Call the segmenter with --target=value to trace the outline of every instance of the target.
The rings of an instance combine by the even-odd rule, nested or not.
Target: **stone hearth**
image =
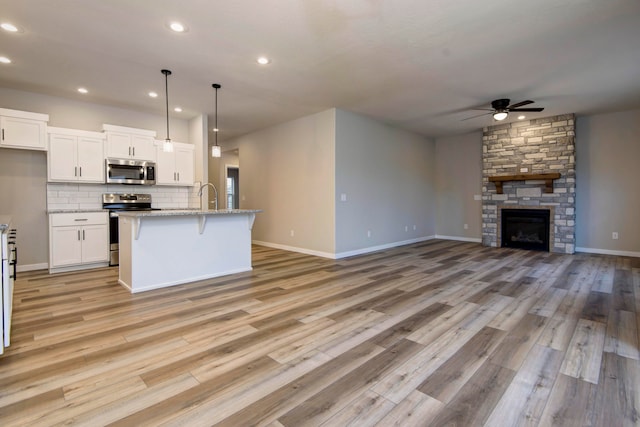
[[[483,128],[483,162],[482,241],[484,245],[496,247],[500,245],[501,208],[550,209],[550,252],[575,253],[575,118],[572,113],[558,116],[504,124]],[[549,193],[549,182],[542,179],[527,179],[528,173],[534,178],[539,174],[559,173],[560,177],[552,181],[553,192]],[[495,183],[488,178],[503,177],[507,175],[515,175],[524,179],[500,181],[502,188],[502,194],[498,194]]]

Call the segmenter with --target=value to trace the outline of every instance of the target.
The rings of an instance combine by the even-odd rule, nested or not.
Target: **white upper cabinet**
[[[69,129],[49,127],[48,178],[49,182],[82,182],[101,183],[105,181],[104,167],[104,135],[100,133]]]
[[[24,149],[37,150],[47,150],[46,128],[49,116],[45,114],[33,113],[15,110],[4,109],[0,108],[0,147]]]
[[[154,143],[156,133],[155,131],[104,124],[103,127],[107,140],[105,153],[107,158],[131,159],[151,161],[156,161]]]
[[[163,141],[156,141],[156,185],[163,185],[186,186],[193,186],[194,182],[195,154],[195,150],[193,144],[188,144],[173,142],[174,152],[163,152]]]

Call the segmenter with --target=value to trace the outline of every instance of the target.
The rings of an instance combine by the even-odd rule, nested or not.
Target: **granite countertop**
[[[11,222],[12,218],[10,216],[6,215],[0,215],[0,232],[4,232],[9,229]]]
[[[82,213],[103,212],[108,212],[108,210],[100,208],[94,208],[90,209],[84,208],[86,209],[56,209],[48,210],[47,212],[48,214],[69,213]]]
[[[124,211],[118,212],[119,216],[140,217],[151,217],[174,216],[219,215],[249,214],[254,213],[262,212],[262,210],[238,209],[207,210],[190,209],[177,209],[173,210],[140,211]]]

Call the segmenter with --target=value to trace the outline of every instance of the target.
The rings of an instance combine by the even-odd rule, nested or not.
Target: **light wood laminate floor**
[[[12,345],[0,359],[0,426],[103,425],[132,426],[352,426],[631,426],[640,424],[640,357],[638,339],[640,319],[640,259],[583,254],[565,255],[483,247],[474,243],[434,240],[337,261],[255,246],[252,272],[133,295],[117,284],[117,268],[53,275],[41,272],[21,274],[16,282]]]

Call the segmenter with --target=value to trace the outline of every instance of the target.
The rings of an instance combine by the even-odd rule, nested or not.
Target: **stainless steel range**
[[[150,194],[117,194],[111,193],[102,195],[102,203],[103,209],[107,209],[111,212],[109,213],[110,257],[110,265],[113,266],[119,265],[118,220],[118,212],[125,211],[141,211],[160,210],[151,207],[152,202]]]

